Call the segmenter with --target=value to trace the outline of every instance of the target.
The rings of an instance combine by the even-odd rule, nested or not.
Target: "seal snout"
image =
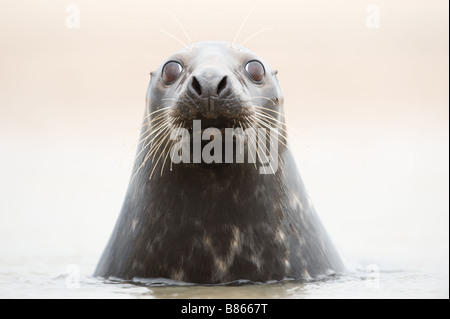
[[[197,98],[201,98],[218,97],[226,94],[229,89],[229,83],[227,75],[214,68],[205,68],[200,72],[192,76],[189,84],[188,89],[193,96]]]
[[[232,91],[229,79],[227,75],[217,69],[208,67],[202,70],[194,75],[192,75],[187,87],[188,94],[196,101],[198,102],[198,111],[205,117],[210,118],[214,118],[218,116],[220,112],[217,105],[220,105],[222,99],[224,99],[232,93]]]

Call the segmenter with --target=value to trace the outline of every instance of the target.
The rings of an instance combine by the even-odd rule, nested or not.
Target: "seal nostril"
[[[200,96],[202,93],[201,85],[200,84],[195,76],[194,75],[191,83],[191,85],[192,87],[195,92]]]
[[[222,80],[220,82],[217,88],[217,93],[218,95],[226,88],[227,84],[227,76],[224,76]]]

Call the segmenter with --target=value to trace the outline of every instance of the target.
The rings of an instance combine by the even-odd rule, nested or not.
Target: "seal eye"
[[[167,84],[171,84],[178,78],[181,73],[183,69],[183,68],[180,63],[173,61],[166,63],[164,67],[163,66],[162,77],[163,81]]]
[[[257,83],[262,83],[264,79],[265,71],[263,66],[261,62],[257,61],[253,60],[255,61],[251,61],[246,64],[245,69],[250,79]]]

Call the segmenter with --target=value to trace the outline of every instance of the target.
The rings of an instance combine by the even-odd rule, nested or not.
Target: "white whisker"
[[[271,99],[265,96],[254,96],[250,98],[254,99],[259,98],[265,99],[269,101],[275,106],[277,104],[272,100],[274,99]]]
[[[177,41],[181,44],[183,45],[183,47],[187,48],[188,46],[187,44],[182,41],[177,37],[171,33],[165,30],[161,29],[158,31],[160,31],[167,34],[168,35]]]
[[[277,131],[274,132],[279,136],[283,136],[281,137],[285,138],[283,139],[287,141],[286,137],[282,134],[281,134]],[[269,139],[270,143],[272,146],[273,147],[275,148],[275,146],[272,141],[273,140]],[[257,126],[262,128],[261,125],[257,124],[259,125]],[[271,130],[269,130],[271,133],[271,135],[273,131]],[[248,120],[248,117],[245,118]]]
[[[253,120],[259,124],[264,126],[268,129],[270,130],[272,127],[265,122],[258,119],[259,118],[253,117],[252,118]],[[278,136],[276,136],[277,140],[287,148],[290,148],[287,145],[287,144],[280,140]],[[279,137],[280,135],[287,141],[286,137],[283,135],[278,133]]]
[[[145,141],[154,133],[156,133],[151,140],[144,145],[141,150],[136,156],[136,158],[150,145],[152,145],[150,148],[149,152],[151,151],[153,147],[153,142],[159,135],[163,134],[173,121],[172,119],[167,119],[169,120],[166,120],[164,124],[163,124],[158,128],[153,131],[144,139],[139,143],[141,143]],[[159,139],[155,142],[157,143],[160,139]]]
[[[150,153],[151,149],[149,151],[144,158],[143,162],[141,164],[136,171],[131,180],[132,182],[140,170],[144,167],[148,159],[151,155]],[[162,133],[166,131],[167,131],[170,126],[171,123],[173,123],[174,119],[169,118],[170,122],[169,122],[165,125],[163,129],[161,127],[159,130],[158,134]],[[141,150],[136,157],[137,158],[152,142],[155,138],[154,136],[152,139],[152,140],[147,143]]]
[[[256,32],[241,43],[240,42],[239,46],[242,46],[250,40],[259,34],[266,31],[271,30],[273,29],[270,27],[266,27],[261,30]]]
[[[170,136],[171,131],[169,129],[169,131],[165,136],[166,141],[165,145],[156,162],[154,165],[150,175],[149,179],[151,179],[156,168],[161,158],[165,152],[166,149],[168,145],[170,140],[169,136]],[[159,147],[158,148],[159,150]],[[156,153],[155,154],[156,156]]]
[[[252,116],[255,116],[269,124],[273,125],[285,132],[287,135],[288,133],[288,131],[287,130],[283,128],[284,123],[272,117],[259,113],[255,112]],[[279,123],[281,124],[278,124]]]
[[[159,176],[162,176],[165,165],[167,159],[169,154],[170,154],[170,150],[171,150],[175,142],[175,140],[173,140],[170,147],[169,148],[169,149],[164,158],[164,159],[161,169],[161,175]],[[177,131],[177,136],[179,132],[181,127],[181,122],[178,126]]]
[[[250,158],[251,156],[253,163],[254,161],[254,165],[255,169],[257,169],[256,160],[253,156],[252,151],[251,153],[249,149],[248,150],[248,154],[250,154]],[[256,146],[256,142],[252,136],[247,136],[247,138],[250,142],[255,143],[255,148]],[[239,123],[241,127],[244,131],[249,128],[249,127],[245,125],[244,126],[240,120]],[[251,137],[251,142],[250,140]]]
[[[257,105],[251,105],[252,107],[259,108],[272,112],[273,112],[281,116],[286,117],[284,114],[275,110],[273,110],[269,108],[264,107]]]
[[[178,25],[186,37],[190,44],[191,42],[192,44],[192,41],[189,36],[185,29],[180,22],[170,10],[167,10],[168,12],[172,17]]]
[[[235,43],[241,32],[244,26],[248,19],[257,7],[257,5],[255,5],[247,15],[244,19],[239,28],[236,35],[232,41],[230,45],[231,46]]]
[[[262,151],[267,162],[268,162],[273,173],[274,175],[275,173],[275,172],[270,161],[269,160],[267,156],[267,152],[271,153],[270,152],[267,147],[267,145],[264,145],[260,140],[258,135],[258,150],[262,144],[265,148],[265,152],[264,150]],[[263,165],[264,169],[265,174],[266,172],[266,166]],[[244,120],[246,121],[250,124],[248,119]],[[260,152],[257,152],[257,154],[260,154]],[[272,142],[271,139],[270,142]]]

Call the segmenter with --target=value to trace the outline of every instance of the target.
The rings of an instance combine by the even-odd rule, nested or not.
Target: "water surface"
[[[211,286],[182,284],[160,279],[151,281],[139,279],[134,283],[90,277],[96,262],[95,255],[85,259],[83,263],[75,266],[69,263],[83,258],[48,256],[30,258],[0,259],[2,267],[0,274],[0,298],[130,298],[134,299],[183,298],[193,299],[202,298],[249,298],[253,299],[264,298],[287,298],[291,299],[326,298],[448,298],[448,275],[444,272],[430,272],[394,269],[382,269],[378,272],[371,272],[372,268],[355,270],[343,275],[312,282],[301,282],[289,280],[265,284],[235,283],[231,285]]]

